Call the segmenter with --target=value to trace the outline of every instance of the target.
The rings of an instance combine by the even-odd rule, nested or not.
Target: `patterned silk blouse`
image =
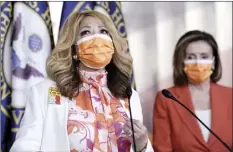
[[[117,99],[113,97],[107,86],[107,71],[99,72],[92,72],[80,71],[81,77],[83,83],[80,86],[79,92],[78,96],[74,98],[69,104],[68,125],[67,127],[68,131],[69,141],[71,152],[129,152],[130,150],[131,144],[128,137],[127,137],[122,128],[129,115],[128,104],[128,99],[122,100]]]

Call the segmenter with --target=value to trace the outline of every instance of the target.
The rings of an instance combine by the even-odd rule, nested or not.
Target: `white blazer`
[[[68,137],[67,129],[68,107],[68,103],[69,99],[65,97],[62,97],[61,100],[62,101],[60,105],[56,104],[49,104],[48,99],[48,91],[51,86],[55,87],[56,83],[50,80],[46,80],[34,86],[26,91],[25,98],[27,100],[26,105],[24,116],[21,123],[19,131],[17,132],[16,139],[11,148],[9,152],[23,152],[27,151],[34,152],[38,151],[47,152],[70,152],[69,142]],[[132,106],[132,114],[133,118],[142,121],[143,120],[142,113],[141,105],[139,97],[136,91],[133,90],[132,96],[130,101]],[[146,152],[153,152],[153,149],[148,138],[148,143],[147,147]],[[133,151],[132,148],[131,146],[131,151]]]

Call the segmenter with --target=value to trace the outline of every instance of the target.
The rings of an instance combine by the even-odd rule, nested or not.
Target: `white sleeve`
[[[38,91],[35,87],[31,87],[33,88],[28,89],[27,94],[25,94],[26,105],[25,108],[25,112],[21,122],[20,127],[16,135],[16,139],[12,146],[10,150],[10,152],[18,152],[29,151],[31,152],[40,151],[41,142],[43,129],[43,119],[41,105],[42,102]]]
[[[136,119],[142,122],[143,124],[143,120],[142,109],[140,99],[138,94],[133,88],[132,91],[132,95],[130,101],[132,115],[133,119]],[[154,152],[154,150],[153,149],[150,141],[148,137],[148,140],[147,147],[145,151],[146,152]],[[131,150],[129,151],[133,152],[133,149],[131,145]]]

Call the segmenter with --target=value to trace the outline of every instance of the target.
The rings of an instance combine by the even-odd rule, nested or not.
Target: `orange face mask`
[[[79,58],[82,63],[86,66],[95,69],[99,69],[103,68],[110,63],[114,50],[112,39],[108,36],[103,34],[95,34],[81,39],[77,42],[79,54]]]
[[[187,75],[188,79],[189,79],[190,83],[194,84],[198,84],[205,81],[206,80],[210,77],[213,72],[213,65],[214,59],[203,59],[201,60],[185,60],[184,62],[185,64],[184,71]]]

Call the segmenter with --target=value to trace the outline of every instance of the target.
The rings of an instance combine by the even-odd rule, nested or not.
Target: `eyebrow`
[[[187,51],[186,55],[195,55],[195,53],[188,53]]]
[[[204,53],[200,53],[203,54],[210,54],[207,52],[202,52]]]
[[[85,28],[91,28],[91,26],[85,25],[87,26],[83,26],[82,29]]]
[[[87,25],[85,26],[83,26],[82,29],[85,28],[91,28],[91,26]],[[97,26],[100,28],[107,28],[104,26]]]
[[[102,28],[107,28],[104,26],[98,26],[99,28],[104,27]]]

